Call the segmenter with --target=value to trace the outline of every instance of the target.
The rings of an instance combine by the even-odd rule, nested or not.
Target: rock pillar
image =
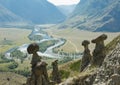
[[[89,41],[85,40],[82,42],[82,46],[84,46],[84,50],[82,59],[80,68],[80,72],[81,72],[87,67],[91,60],[92,59],[89,48],[88,49],[88,45],[91,43]]]
[[[52,72],[52,81],[54,81],[56,83],[60,83],[61,81],[60,74],[58,68],[58,60],[54,60],[56,61],[52,62],[53,71]]]
[[[93,41],[91,42],[96,44],[95,48],[93,52],[93,59],[92,64],[96,65],[101,66],[102,63],[106,55],[105,53],[105,49],[104,40],[108,39],[107,38],[107,35],[103,34],[101,36],[97,37],[98,38],[91,40]]]

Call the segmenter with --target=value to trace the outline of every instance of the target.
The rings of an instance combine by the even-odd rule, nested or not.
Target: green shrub
[[[6,63],[13,62],[15,60],[0,60],[0,63]]]
[[[15,61],[11,59],[7,59],[3,54],[0,54],[0,63],[7,63]]]
[[[56,40],[52,40],[50,41],[44,41],[44,42],[39,44],[40,50],[41,52],[45,52],[46,51],[48,47],[55,45],[55,43],[59,42]]]
[[[80,69],[80,65],[81,61],[80,59],[79,61],[75,62],[70,65],[70,69],[73,71],[77,71],[77,73]]]
[[[28,70],[15,70],[14,72],[16,73],[24,76],[27,77],[30,75],[30,71]]]
[[[60,59],[59,64],[62,64],[73,60],[73,58],[69,57],[65,56],[67,57],[64,57],[61,61]]]
[[[62,79],[67,78],[69,77],[70,73],[69,71],[64,70],[60,70],[60,74]]]
[[[7,67],[10,69],[14,69],[18,67],[18,63],[17,62],[13,62]]]
[[[14,58],[20,59],[21,60],[21,64],[27,56],[27,54],[25,54],[18,50],[14,50],[13,53],[12,51],[10,56]]]

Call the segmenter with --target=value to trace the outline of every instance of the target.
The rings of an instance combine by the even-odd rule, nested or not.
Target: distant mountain
[[[115,32],[120,31],[120,23],[119,25],[120,19],[120,0],[81,0],[79,4],[76,7],[76,8],[68,20],[67,20],[62,24],[60,28],[65,27],[77,28],[82,30],[97,31],[108,31]]]
[[[13,24],[18,23],[20,24],[21,22],[21,24],[26,22],[24,21],[26,20],[24,20],[20,17],[16,15],[4,7],[0,4],[0,26]]]
[[[33,21],[31,22],[38,24],[58,23],[64,21],[65,17],[57,8],[57,7],[50,3],[46,0],[0,0],[0,3],[8,9],[17,15],[29,21]]]
[[[72,5],[61,5],[57,6],[60,11],[65,15],[68,16],[72,13],[76,6],[76,4]]]

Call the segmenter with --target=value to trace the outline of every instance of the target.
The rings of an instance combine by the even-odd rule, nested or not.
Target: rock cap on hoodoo
[[[35,52],[39,51],[39,45],[37,43],[33,43],[29,45],[27,49],[27,51],[29,54],[33,54]]]
[[[91,43],[87,40],[84,40],[82,43],[83,46],[90,44]]]
[[[52,63],[52,65],[56,65],[58,62],[57,58],[56,61],[55,59]]]
[[[103,34],[101,35],[95,39],[94,39],[90,42],[95,43],[96,43],[107,39],[107,35],[105,34]]]

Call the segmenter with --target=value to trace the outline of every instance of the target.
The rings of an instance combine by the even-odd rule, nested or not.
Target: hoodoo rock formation
[[[96,44],[95,48],[93,52],[93,56],[91,56],[90,51],[88,47],[88,46],[90,43],[89,41],[85,40],[82,42],[82,44],[84,47],[84,52],[81,63],[81,71],[80,75],[70,78],[61,83],[62,80],[59,73],[58,66],[58,60],[56,60],[53,62],[52,63],[53,68],[52,75],[52,81],[49,80],[46,67],[48,63],[41,61],[41,59],[37,54],[38,49],[39,49],[36,44],[32,44],[29,46],[28,47],[28,53],[33,54],[32,63],[32,74],[27,80],[27,84],[25,85],[120,85],[120,42],[120,38],[116,38],[117,40],[115,41],[118,41],[116,47],[112,49],[112,51],[107,54],[106,55],[104,41],[105,40],[107,39],[107,35],[104,34],[93,40],[91,42]],[[85,67],[89,66],[88,67],[88,68]],[[90,64],[92,65],[89,65]]]
[[[95,65],[101,66],[104,59],[106,55],[105,50],[104,40],[108,39],[107,38],[107,35],[103,34],[101,36],[97,37],[98,38],[91,40],[93,41],[91,42],[96,44],[95,48],[93,52],[93,59],[92,64]]]
[[[61,81],[60,72],[59,74],[58,65],[58,60],[54,60],[56,61],[52,62],[53,71],[52,72],[52,80],[56,83],[60,83]]]
[[[53,68],[52,75],[52,81],[50,81],[48,76],[47,69],[47,65],[49,64],[45,63],[47,62],[41,61],[41,57],[37,54],[37,51],[39,51],[39,46],[35,43],[31,44],[30,44],[27,49],[27,50],[29,54],[33,54],[32,57],[31,63],[32,65],[32,69],[30,77],[28,78],[26,84],[24,85],[53,85],[57,84],[61,82],[60,74],[58,70],[58,60],[56,60],[53,62],[52,63]]]
[[[106,57],[102,65],[99,69],[97,73],[97,75],[93,85],[120,85],[120,42],[119,42],[112,52],[109,53]]]
[[[35,73],[36,85],[49,85],[49,80],[47,70],[46,68],[47,64],[48,63],[42,61],[38,63],[35,68]]]
[[[90,53],[90,51],[88,47],[88,45],[91,43],[89,41],[85,40],[82,42],[82,46],[84,46],[84,51],[81,63],[81,64],[80,68],[81,66],[80,71],[81,73],[88,65],[92,59],[92,57]]]
[[[30,44],[27,49],[27,50],[29,54],[33,54],[31,63],[32,65],[32,71],[31,75],[27,80],[27,81],[26,85],[50,85],[49,82],[47,71],[46,67],[47,65],[47,63],[42,61],[41,62],[41,58],[37,53],[38,50],[39,52],[39,46],[35,43],[31,44]]]

